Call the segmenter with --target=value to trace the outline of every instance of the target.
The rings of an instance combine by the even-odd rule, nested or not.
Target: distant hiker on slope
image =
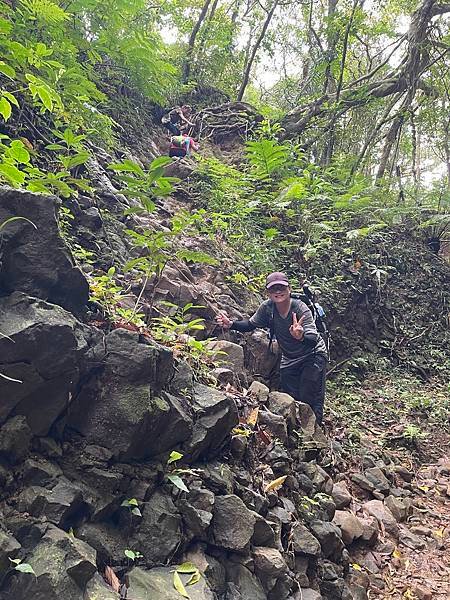
[[[267,277],[266,284],[269,299],[263,302],[254,315],[247,320],[231,321],[225,313],[218,314],[217,322],[222,328],[244,332],[252,331],[256,328],[269,328],[272,336],[276,338],[282,353],[280,369],[281,389],[299,401],[309,404],[314,412],[319,425],[322,425],[326,371],[328,359],[326,344],[317,330],[311,311],[303,301],[292,297],[288,279],[284,273],[274,272]]]
[[[191,105],[184,105],[180,107],[174,107],[162,117],[161,121],[164,126],[168,129],[171,134],[176,136],[180,135],[183,130],[188,126],[192,127],[195,125],[189,120],[192,110]]]
[[[171,145],[169,149],[169,157],[178,157],[182,158],[186,156],[190,156],[191,151],[197,151],[199,147],[198,143],[191,137],[183,134],[178,136],[171,136]]]

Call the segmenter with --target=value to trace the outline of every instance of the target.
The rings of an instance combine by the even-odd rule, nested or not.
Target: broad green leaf
[[[133,161],[127,159],[120,163],[111,163],[108,168],[116,171],[133,172],[145,178],[145,174],[142,168],[138,164]]]
[[[149,167],[149,171],[152,172],[158,168],[167,166],[168,164],[172,163],[172,159],[170,157],[166,156],[161,156],[153,160]]]
[[[16,73],[14,68],[7,64],[5,62],[0,60],[0,73],[2,73],[7,77],[11,79],[13,79],[16,77]]]
[[[21,171],[16,167],[12,165],[5,163],[0,163],[0,176],[3,176],[3,178],[8,180],[13,186],[17,187],[23,184],[27,175],[22,171]]]
[[[17,107],[19,107],[19,104],[15,96],[11,93],[5,90],[4,90],[1,92],[4,97],[5,97],[13,104]]]
[[[131,550],[127,549],[124,552],[125,556],[130,559],[134,561],[136,557],[135,553]]]
[[[4,18],[0,17],[0,34],[4,34],[8,35],[11,32],[12,28],[12,23]]]
[[[174,574],[173,583],[174,587],[184,598],[188,598],[189,600],[190,596],[187,593],[180,577],[177,571],[175,571]]]
[[[49,112],[53,112],[53,99],[46,87],[42,86],[37,86],[36,89],[38,95],[42,102],[44,106]]]
[[[24,164],[28,164],[30,161],[30,155],[28,151],[20,140],[14,140],[10,145],[7,154],[17,162]]]
[[[183,491],[188,492],[189,492],[189,490],[181,478],[177,475],[170,474],[168,475],[167,476],[168,480],[172,482],[176,487]]]
[[[131,512],[136,516],[141,517],[142,517],[142,514],[139,508],[138,507],[134,507]]]
[[[12,108],[10,103],[5,97],[1,97],[0,100],[0,113],[3,117],[5,121],[7,121],[11,115],[12,111]]]
[[[179,452],[175,451],[172,451],[170,454],[167,464],[170,464],[176,461],[181,459],[183,456],[183,454]]]

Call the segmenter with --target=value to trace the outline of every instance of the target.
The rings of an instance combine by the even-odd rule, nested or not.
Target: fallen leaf
[[[106,565],[105,570],[104,577],[107,582],[115,592],[120,592],[120,582],[112,568]]]
[[[285,481],[287,477],[286,475],[278,478],[272,481],[268,484],[266,486],[264,489],[265,492],[274,491],[278,490],[282,486]]]
[[[192,574],[191,578],[187,581],[187,585],[193,585],[198,582],[201,578],[200,572],[198,570],[193,574]]]
[[[256,407],[250,413],[247,418],[247,424],[253,427],[256,425],[258,419],[259,409],[260,408]]]
[[[185,598],[190,598],[186,591],[182,581],[176,570],[174,573],[173,584],[175,589]]]
[[[186,562],[180,565],[181,566],[176,567],[176,571],[179,573],[189,574],[197,572],[197,567],[191,562]]]

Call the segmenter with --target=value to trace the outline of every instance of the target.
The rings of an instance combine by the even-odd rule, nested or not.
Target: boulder
[[[347,506],[351,503],[352,497],[349,491],[345,482],[341,481],[333,485],[332,493],[331,494],[336,506],[336,509],[340,510]]]
[[[181,517],[170,497],[161,490],[157,490],[146,504],[143,513],[141,522],[137,531],[133,536],[133,543],[132,547],[137,548],[144,556],[147,564],[161,564],[166,562],[173,554],[181,542]]]
[[[268,399],[268,409],[272,412],[283,417],[287,423],[288,427],[290,431],[295,427],[296,423],[297,406],[295,400],[288,394],[280,392],[270,392]]]
[[[340,529],[333,523],[316,520],[310,524],[312,533],[319,540],[321,547],[323,556],[326,558],[338,559],[341,555],[344,548]]]
[[[60,235],[57,216],[58,200],[53,196],[37,194],[31,192],[0,187],[0,224],[12,217],[26,217],[29,221],[22,219],[10,223],[2,231],[2,244],[0,254],[0,296],[17,291],[59,305],[71,312],[79,312],[89,299],[89,285],[81,270],[75,265],[68,248]]]
[[[23,481],[28,485],[33,485],[44,486],[62,475],[62,470],[58,465],[49,461],[42,459],[36,460],[31,458],[26,460],[23,466],[22,475]]]
[[[293,549],[296,554],[302,554],[316,557],[320,555],[321,549],[320,543],[316,537],[303,525],[299,523],[296,523],[292,530],[291,535],[292,545]]]
[[[322,600],[322,598],[321,594],[317,591],[311,588],[301,588],[294,597],[295,600]]]
[[[213,457],[219,452],[223,443],[232,430],[238,423],[237,408],[234,399],[219,390],[197,383],[194,387],[194,399],[192,406],[194,423],[191,437],[183,447],[183,451],[190,461],[195,461],[204,456]]]
[[[362,536],[363,532],[363,527],[358,517],[349,512],[339,510],[335,512],[333,522],[340,528],[343,540],[346,545],[350,545],[354,541]]]
[[[4,577],[11,567],[11,563],[9,558],[16,558],[18,553],[21,548],[21,544],[12,536],[7,534],[0,529],[0,586]]]
[[[240,498],[234,495],[227,495],[225,496],[217,496],[215,500],[213,518],[211,526],[212,532],[212,542],[217,546],[228,550],[241,551],[247,546],[254,533],[256,518],[253,512],[248,509]]]
[[[389,509],[384,505],[382,501],[378,500],[372,500],[367,502],[363,505],[363,509],[367,514],[376,518],[377,520],[386,530],[388,532],[395,536],[399,535],[398,534],[398,526],[395,518]]]
[[[384,501],[384,505],[389,509],[397,522],[407,521],[406,520],[411,511],[412,507],[411,500],[404,498],[397,498],[391,495],[387,497]]]
[[[251,384],[248,389],[248,392],[256,397],[257,400],[261,403],[265,403],[269,396],[270,391],[267,386],[260,382],[255,380]]]
[[[169,450],[190,437],[192,430],[192,421],[188,402],[161,391],[170,378],[172,366],[172,355],[168,350],[156,344],[141,343],[137,333],[122,329],[116,329],[106,336],[103,353],[104,367],[102,373],[83,387],[80,393],[70,407],[67,421],[68,425],[82,434],[88,443],[106,447],[122,459],[137,459],[146,458]]]
[[[84,588],[97,570],[95,551],[86,544],[61,530],[56,528],[50,528],[26,560],[34,570],[35,576],[28,574],[21,574],[13,579],[7,598],[18,600],[29,600],[30,598],[54,600],[62,599],[67,600],[82,600]]]
[[[180,600],[181,596],[174,586],[174,569],[167,567],[154,568],[149,570],[145,570],[135,566],[127,575],[129,584],[127,596],[133,600]],[[216,596],[210,588],[203,577],[194,585],[188,586],[190,600],[216,600]],[[184,586],[192,575],[190,574],[179,574]]]
[[[119,593],[113,591],[111,587],[106,584],[104,580],[99,574],[95,574],[86,585],[85,592],[82,600],[119,600]]]
[[[256,571],[265,576],[277,578],[285,574],[288,570],[287,565],[280,551],[276,549],[267,547],[255,547],[253,550],[253,555]]]
[[[237,563],[227,562],[226,565],[226,572],[228,587],[226,597],[227,600],[267,600],[267,596],[261,584],[253,573],[245,566]]]
[[[23,383],[19,383],[0,378],[0,395],[2,402],[0,409],[0,423],[4,422],[11,414],[24,415],[33,434],[45,436],[54,422],[65,409],[70,402],[85,364],[85,360],[93,330],[83,325],[61,307],[28,297],[18,291],[5,298],[0,298],[0,342],[0,372]]]
[[[258,423],[270,432],[274,437],[279,439],[283,444],[286,444],[288,435],[287,432],[286,420],[283,416],[276,414],[268,410],[260,410],[258,416]]]
[[[79,487],[73,484],[69,480],[62,479],[50,490],[37,486],[31,486],[26,488],[20,495],[18,499],[18,507],[19,511],[28,513],[36,517],[40,517],[45,516],[47,520],[60,527],[65,527],[70,526],[72,518],[79,515],[86,506],[84,502],[82,493]]]
[[[178,507],[183,517],[183,521],[191,532],[196,536],[200,538],[204,537],[205,532],[211,523],[212,517],[212,513],[214,502],[214,494],[210,491],[206,489],[192,489],[187,498],[178,502]]]
[[[374,488],[384,494],[388,493],[390,488],[390,483],[381,469],[377,467],[373,467],[365,470],[364,474],[368,481],[373,484]]]
[[[115,527],[109,523],[94,523],[86,522],[77,528],[77,537],[90,545],[105,559],[107,563],[114,564],[120,564],[124,557],[124,549],[130,546],[129,534],[123,528]]]
[[[4,426],[0,428],[0,455],[7,459],[13,465],[22,462],[28,453],[32,437],[32,432],[24,416],[15,416],[8,420]]]
[[[208,348],[213,351],[218,353],[216,357],[216,362],[219,362],[221,365],[230,369],[234,372],[237,382],[243,383],[246,378],[244,366],[244,352],[242,346],[227,340],[213,340],[208,344]]]

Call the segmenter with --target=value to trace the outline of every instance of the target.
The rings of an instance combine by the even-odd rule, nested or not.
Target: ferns
[[[289,158],[290,150],[286,145],[281,145],[272,139],[261,139],[257,141],[248,141],[246,144],[246,157],[253,169],[254,174],[260,181],[269,181],[276,172],[284,171],[290,162]]]

